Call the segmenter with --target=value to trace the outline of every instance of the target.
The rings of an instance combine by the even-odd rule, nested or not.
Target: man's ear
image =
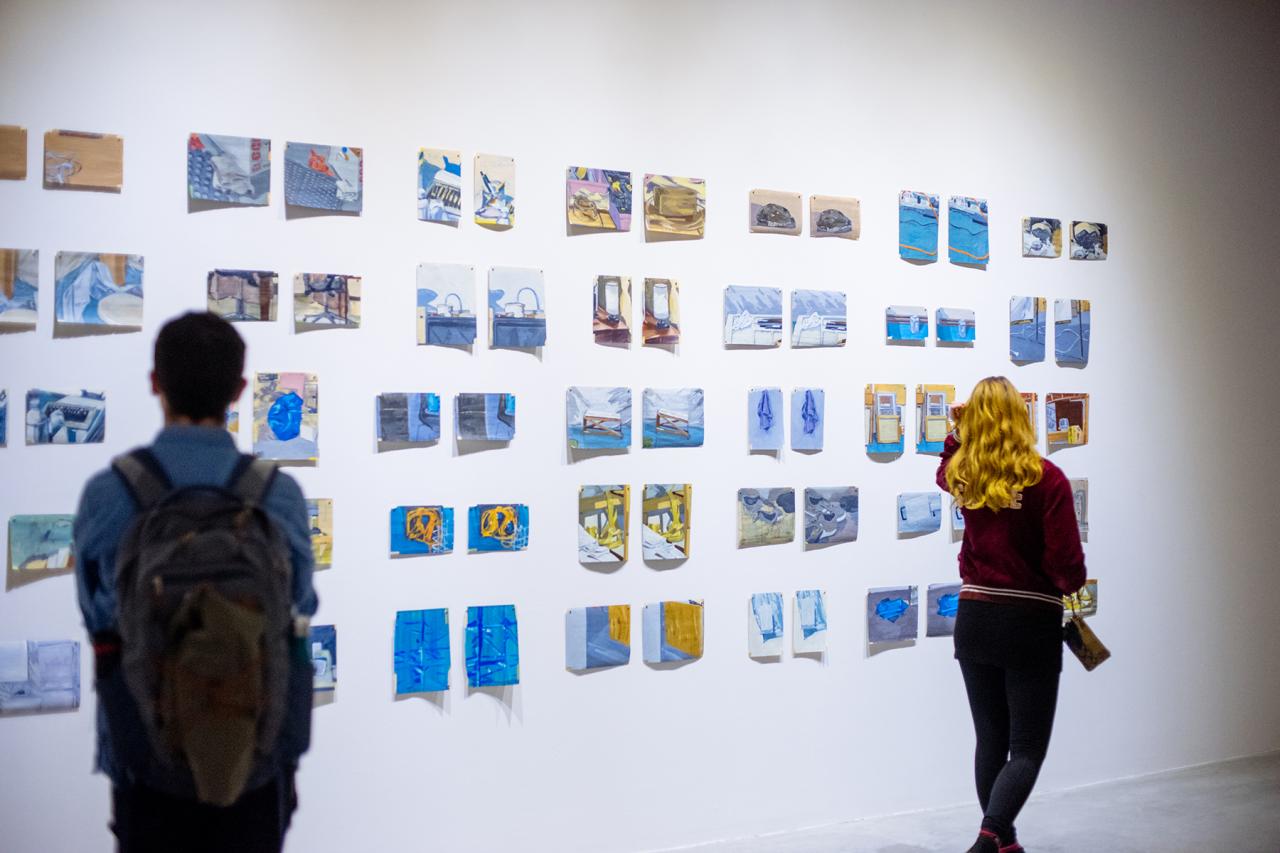
[[[158,381],[156,372],[154,370],[149,373],[152,392],[154,396],[161,396],[162,394]]]
[[[246,377],[241,377],[238,381],[237,388],[233,399],[229,402],[233,403],[240,398],[248,384]]]

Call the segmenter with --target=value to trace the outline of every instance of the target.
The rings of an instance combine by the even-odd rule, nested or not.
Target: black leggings
[[[1032,790],[1048,748],[1054,718],[1060,675],[1059,671],[1035,672],[1012,670],[961,660],[960,664],[967,691],[976,733],[975,776],[978,798],[984,814],[982,827],[998,835],[1006,845],[1015,841],[1014,822]]]

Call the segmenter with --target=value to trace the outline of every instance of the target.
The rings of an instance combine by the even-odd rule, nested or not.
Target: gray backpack
[[[290,553],[283,535],[261,506],[277,470],[273,463],[242,456],[225,486],[172,487],[165,471],[146,448],[115,458],[112,466],[129,488],[139,508],[123,538],[116,559],[121,674],[150,748],[141,768],[132,768],[145,784],[163,792],[218,806],[230,806],[247,790],[268,780],[276,769],[277,744],[289,701],[291,639],[294,633]]]

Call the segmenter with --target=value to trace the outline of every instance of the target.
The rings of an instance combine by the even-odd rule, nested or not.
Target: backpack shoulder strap
[[[240,500],[249,505],[262,505],[274,481],[277,471],[277,465],[272,461],[258,458],[244,453],[240,457],[227,482],[227,489],[235,494]]]
[[[115,457],[112,461],[112,468],[125,484],[139,509],[144,510],[154,506],[171,492],[172,484],[162,465],[150,449],[143,447]]]

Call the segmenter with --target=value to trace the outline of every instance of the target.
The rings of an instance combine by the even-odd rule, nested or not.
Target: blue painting
[[[941,493],[934,491],[932,492],[911,492],[899,494],[897,500],[897,533],[902,534],[918,534],[935,532],[941,529]]]
[[[891,305],[886,310],[886,337],[889,342],[904,341],[911,342],[926,341],[929,335],[928,310],[921,306],[913,306]]]
[[[1075,299],[1056,299],[1054,305],[1054,335],[1055,359],[1058,364],[1082,366],[1088,364],[1091,320],[1090,300]]]
[[[791,344],[793,348],[845,346],[847,338],[847,320],[846,293],[839,291],[826,291],[797,289],[791,292]]]
[[[313,692],[331,692],[335,690],[337,678],[336,669],[336,627],[332,625],[311,625],[309,635],[310,655],[314,670]]]
[[[1015,363],[1042,362],[1045,357],[1046,331],[1046,299],[1042,297],[1013,296],[1010,300],[1009,316],[1010,358]]]
[[[449,689],[449,676],[451,657],[448,610],[444,608],[403,611],[397,612],[394,633],[394,663],[395,691],[396,695],[445,691]]]
[[[702,446],[704,439],[704,396],[701,388],[660,389],[645,388],[642,400],[643,422],[642,444],[646,448],[675,447],[691,447]]]
[[[188,140],[187,179],[190,199],[225,204],[262,206],[269,204],[271,147],[270,139],[209,134],[191,133]]]
[[[32,389],[26,395],[25,417],[26,445],[102,443],[105,435],[106,406],[105,393],[82,390],[78,394]]]
[[[938,308],[935,313],[935,328],[936,340],[941,343],[960,344],[967,344],[972,345],[976,340],[976,320],[975,313],[972,309],[950,308]]]
[[[466,668],[469,686],[475,688],[515,685],[519,683],[518,628],[515,605],[469,606],[466,630]]]
[[[573,386],[566,391],[566,418],[568,447],[575,449],[629,448],[631,444],[631,389],[627,387],[597,387]]]
[[[80,643],[69,640],[51,641],[0,641],[0,713],[27,713],[78,709],[80,702]]]
[[[529,535],[529,510],[525,504],[510,503],[506,504],[481,504],[469,507],[468,516],[468,550],[472,553],[506,551],[520,551],[527,548]]]
[[[701,601],[690,600],[686,601],[666,601],[644,605],[642,617],[643,655],[645,662],[654,664],[694,660],[702,658],[704,647],[704,630],[703,605]]]
[[[417,203],[418,219],[422,221],[437,222],[457,228],[461,215],[462,182],[461,177],[461,155],[459,151],[421,148],[418,155]]]
[[[985,267],[989,260],[989,213],[987,200],[978,198],[951,196],[948,204],[949,258],[952,263]]]
[[[395,506],[391,511],[389,524],[390,536],[390,553],[395,556],[447,554],[452,552],[454,537],[454,513],[452,508],[438,505]]]
[[[538,269],[506,267],[492,267],[489,273],[488,299],[490,323],[490,347],[525,349],[544,346],[546,342],[547,315],[545,304],[545,291],[542,271]]]
[[[725,345],[759,347],[777,347],[781,344],[783,319],[782,292],[779,288],[730,285],[725,288],[723,305],[724,341]]]
[[[4,389],[0,389],[0,448],[7,446],[7,428],[8,400],[7,391]]]
[[[473,198],[474,220],[477,224],[494,229],[507,229],[515,224],[515,164],[513,158],[499,155],[477,154],[474,159],[474,175]]]
[[[791,397],[791,446],[794,451],[819,451],[823,449],[824,439],[825,405],[825,391],[820,388],[794,388]]]
[[[43,515],[16,515],[10,518],[8,529],[9,550],[8,555],[8,566],[11,571],[38,573],[50,573],[74,568],[74,553],[73,532],[74,516],[69,514],[47,514]]]
[[[8,331],[35,329],[37,317],[37,300],[39,276],[38,250],[0,249],[0,330]]]
[[[141,255],[71,252],[62,251],[55,256],[55,321],[60,325],[106,327],[122,330],[137,330],[141,328],[143,309],[143,273],[144,261]]]
[[[951,507],[951,525],[953,533],[963,533],[966,525],[962,505],[953,498],[950,503]]]
[[[1105,223],[1082,221],[1072,221],[1070,227],[1070,248],[1069,257],[1073,260],[1106,260],[1108,251],[1108,228]]]
[[[957,582],[949,583],[930,584],[927,589],[926,633],[927,637],[953,636],[960,595],[961,584]]]
[[[899,193],[899,253],[901,258],[909,260],[937,261],[939,198],[936,194],[905,190]]]
[[[597,606],[572,609],[566,612],[565,627],[565,667],[573,672],[624,665],[630,662],[631,609],[629,605]]]
[[[754,451],[772,451],[781,450],[784,446],[784,427],[785,421],[782,402],[782,393],[780,388],[753,388],[748,391],[747,416],[748,449]]]
[[[869,645],[915,640],[918,635],[918,615],[917,588],[913,586],[870,588],[867,597],[867,641]]]
[[[362,209],[363,183],[363,164],[362,149],[344,146],[315,145],[305,143],[287,142],[285,153],[285,201],[288,206],[359,214]]]
[[[418,345],[468,346],[474,343],[477,335],[477,318],[475,300],[474,268],[468,265],[424,263],[418,266],[416,304],[417,338]]]
[[[825,652],[828,626],[824,591],[817,589],[797,590],[794,598],[793,617],[793,652],[797,654],[811,654]]]
[[[753,593],[749,601],[748,616],[748,652],[750,657],[773,657],[781,655],[784,637],[783,598],[779,592]]]
[[[1060,219],[1042,217],[1024,217],[1022,221],[1022,257],[1040,257],[1055,258],[1060,257],[1062,249],[1062,228]]]
[[[486,441],[503,442],[512,440],[515,436],[516,424],[516,395],[503,393],[461,393],[455,396],[455,437],[461,441]]]
[[[253,453],[264,458],[269,459],[315,462],[318,458],[318,380],[314,374],[296,373],[257,373],[255,381],[253,407]]]
[[[378,441],[383,444],[430,444],[439,440],[441,431],[440,416],[440,399],[437,394],[425,393],[385,393],[377,396],[375,407]]]
[[[859,509],[859,492],[856,486],[839,486],[835,487],[807,487],[804,492],[804,536],[806,546],[817,546],[856,541],[858,533]]]

